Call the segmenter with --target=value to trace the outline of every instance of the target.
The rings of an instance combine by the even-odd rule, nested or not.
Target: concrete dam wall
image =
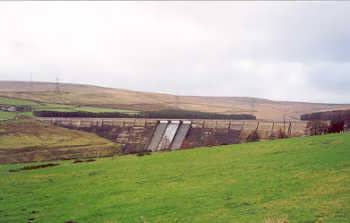
[[[168,120],[146,119],[88,118],[39,118],[41,121],[67,128],[75,129],[92,132],[123,145],[123,154],[151,151],[157,151],[183,149],[204,146],[209,146],[233,144],[245,142],[288,137],[294,137],[310,135],[310,130],[306,121],[281,122],[250,120]]]

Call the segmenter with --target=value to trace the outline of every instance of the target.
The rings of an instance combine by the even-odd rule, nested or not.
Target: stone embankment
[[[68,128],[77,129],[92,132],[123,145],[123,153],[135,153],[149,151],[153,151],[183,149],[204,146],[210,146],[231,144],[254,141],[290,137],[296,137],[310,135],[310,131],[308,127],[308,122],[304,121],[279,122],[252,120],[161,120],[157,119],[99,118],[38,118],[44,122]]]

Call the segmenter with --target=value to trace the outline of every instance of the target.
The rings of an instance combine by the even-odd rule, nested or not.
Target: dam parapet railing
[[[226,120],[218,119],[220,120],[210,119],[156,119],[134,118],[71,118],[49,117],[39,117],[38,120],[48,123],[64,125],[79,126],[89,127],[96,126],[141,126],[154,125],[164,120],[169,121],[191,121],[191,127],[198,128],[210,128],[229,129],[233,129],[240,130],[248,128],[249,129],[257,129],[274,130],[281,129],[286,130],[290,129],[298,132],[307,128],[307,121],[281,121],[259,120]]]

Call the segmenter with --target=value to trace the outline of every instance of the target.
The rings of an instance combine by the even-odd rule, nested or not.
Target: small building
[[[15,112],[30,112],[32,111],[32,107],[28,105],[17,105],[19,106],[11,105],[4,105],[0,104],[0,111]]]

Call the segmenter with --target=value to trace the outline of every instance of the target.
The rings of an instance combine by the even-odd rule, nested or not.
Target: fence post
[[[289,121],[288,134],[290,137],[291,133],[291,121]]]

